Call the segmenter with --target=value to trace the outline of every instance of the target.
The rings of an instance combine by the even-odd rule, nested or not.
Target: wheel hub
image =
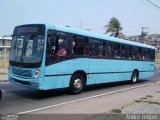
[[[135,74],[133,76],[133,81],[136,82],[137,80],[137,78]]]
[[[82,83],[80,79],[76,79],[74,82],[74,88],[79,89],[81,89],[82,85]]]

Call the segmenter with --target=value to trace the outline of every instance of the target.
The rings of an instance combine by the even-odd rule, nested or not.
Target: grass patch
[[[153,104],[160,105],[160,103],[159,102],[149,101],[145,101],[146,103]]]
[[[136,103],[138,103],[142,102],[142,100],[135,100]]]
[[[158,93],[160,93],[160,91],[155,92]]]
[[[148,95],[145,97],[150,97],[148,98],[154,97],[152,95]]]
[[[149,99],[146,97],[144,97],[139,99],[144,100]]]
[[[156,63],[159,64],[160,64],[160,53],[156,54]]]
[[[160,53],[159,53],[157,54],[156,55],[156,59],[160,59]]]
[[[116,113],[122,113],[121,109],[112,109],[111,112]]]

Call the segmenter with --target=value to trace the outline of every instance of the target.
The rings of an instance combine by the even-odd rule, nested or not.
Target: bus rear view
[[[41,64],[42,64],[43,59],[44,43],[45,27],[46,26],[37,24],[38,25],[24,25],[15,27],[12,40],[11,51],[9,59],[9,80],[13,83],[17,84],[22,85],[33,88],[42,89],[41,85],[43,81],[42,77],[43,75],[41,70],[42,70]]]

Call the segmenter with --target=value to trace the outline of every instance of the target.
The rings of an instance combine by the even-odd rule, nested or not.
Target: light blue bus
[[[77,94],[81,93],[84,89],[86,85],[98,84],[103,83],[122,81],[130,80],[132,84],[137,82],[137,81],[154,75],[155,67],[155,47],[148,45],[134,42],[117,38],[112,37],[105,35],[101,35],[85,31],[57,25],[51,24],[29,24],[15,27],[12,40],[11,51],[9,59],[9,79],[12,83],[23,86],[35,89],[42,90],[47,90],[61,88],[69,88],[69,91],[73,94]]]

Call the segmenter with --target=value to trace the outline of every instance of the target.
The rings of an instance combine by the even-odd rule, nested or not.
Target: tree
[[[122,29],[121,24],[117,18],[113,17],[112,17],[107,25],[105,25],[106,30],[105,34],[110,32],[112,34],[109,36],[120,37],[120,35],[123,36],[125,36],[121,33]]]

